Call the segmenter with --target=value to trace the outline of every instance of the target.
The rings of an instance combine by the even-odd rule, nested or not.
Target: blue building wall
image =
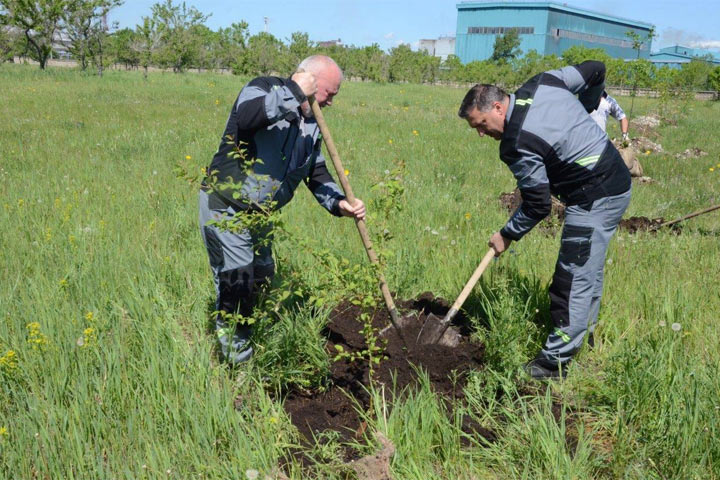
[[[503,32],[494,27],[520,28],[520,48],[525,53],[532,49],[543,55],[555,54],[560,55],[567,49],[574,45],[583,45],[589,48],[602,48],[611,56],[621,58],[637,58],[637,53],[626,33],[629,29],[646,38],[652,25],[588,11],[550,2],[464,2],[457,5],[456,54],[464,64],[474,60],[485,60],[492,55],[495,38]],[[650,51],[649,40],[640,51],[640,58],[648,58]]]

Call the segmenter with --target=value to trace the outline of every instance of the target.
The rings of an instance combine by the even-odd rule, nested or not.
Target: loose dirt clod
[[[659,117],[652,115],[642,116],[635,117],[632,121],[633,125],[637,127],[652,128],[658,128],[661,122]]]
[[[645,154],[648,152],[653,153],[664,153],[664,150],[661,144],[655,142],[643,136],[640,136],[631,138],[630,143],[633,148],[640,153]]]
[[[522,203],[522,199],[520,191],[516,188],[513,192],[500,194],[499,198],[501,205],[509,211],[514,212]],[[551,197],[552,204],[550,216],[560,220],[564,219],[565,208],[564,204],[554,197]]]
[[[390,390],[393,386],[393,380],[398,391],[416,382],[417,374],[413,364],[426,371],[434,391],[448,400],[462,399],[466,372],[484,368],[484,346],[469,341],[469,330],[462,315],[458,315],[454,323],[461,336],[458,347],[452,348],[441,345],[417,345],[410,343],[408,351],[393,329],[387,331],[387,345],[383,353],[385,357],[375,368],[374,381],[376,385],[383,384]],[[341,359],[332,363],[327,388],[323,391],[308,392],[294,391],[289,393],[284,404],[292,422],[306,439],[312,440],[313,436],[326,430],[333,430],[340,433],[340,442],[346,442],[360,435],[361,419],[355,409],[365,410],[369,407],[370,399],[365,389],[370,383],[368,361]],[[367,348],[359,320],[361,308],[344,302],[332,312],[326,331],[331,359],[337,353],[335,346],[340,345],[345,352],[357,352]],[[415,300],[403,303],[401,307],[417,311],[417,320],[404,328],[403,335],[407,338],[415,338],[427,315],[431,313],[443,317],[449,309],[449,303],[426,292]],[[389,313],[384,309],[380,308],[373,313],[372,322],[379,331],[389,323]]]
[[[381,433],[377,431],[376,437],[383,447],[379,452],[373,455],[369,455],[348,464],[355,472],[358,480],[392,480],[390,472],[390,461],[395,452],[395,446]]]
[[[708,155],[708,153],[704,151],[697,147],[694,147],[687,149],[682,152],[675,155],[676,159],[681,160],[687,160],[702,157]]]
[[[629,233],[636,233],[642,231],[653,231],[664,222],[664,218],[658,218],[650,219],[642,216],[640,217],[631,217],[620,221],[619,228],[625,230]]]

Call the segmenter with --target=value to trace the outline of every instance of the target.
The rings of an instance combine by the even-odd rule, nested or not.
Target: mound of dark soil
[[[401,389],[417,381],[416,366],[426,371],[434,390],[449,401],[462,399],[466,373],[471,370],[484,368],[484,346],[472,343],[468,340],[469,330],[461,314],[455,324],[461,336],[459,346],[452,348],[440,345],[416,345],[415,339],[420,328],[428,314],[432,313],[442,317],[449,309],[449,303],[426,292],[416,299],[402,304],[403,309],[412,311],[414,319],[403,328],[403,335],[407,341],[407,348],[393,329],[388,329],[383,337],[387,342],[383,352],[384,358],[375,368],[373,380],[376,385],[384,384],[389,388]],[[341,441],[349,441],[355,436],[361,437],[363,426],[355,408],[363,410],[370,408],[370,399],[365,389],[370,384],[370,371],[367,361],[341,359],[332,363],[329,382],[326,389],[318,392],[308,392],[294,391],[289,393],[284,404],[292,422],[306,439],[310,440],[319,433],[329,429],[339,432]],[[367,348],[364,336],[360,332],[362,326],[360,320],[361,308],[344,302],[332,312],[326,332],[328,339],[328,350],[332,359],[337,353],[336,345],[341,346],[345,352],[358,352]],[[389,313],[383,308],[379,308],[373,313],[372,323],[380,331],[390,324]]]
[[[631,234],[642,232],[656,232],[658,227],[665,222],[663,217],[651,219],[643,216],[639,217],[631,217],[620,221],[619,228]],[[678,223],[663,228],[676,234],[680,232],[682,228]]]

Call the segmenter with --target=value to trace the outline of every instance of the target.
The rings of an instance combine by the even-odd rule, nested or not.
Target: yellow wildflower
[[[8,431],[7,427],[0,427],[0,437],[7,437],[8,435]]]
[[[419,132],[417,130],[413,130],[412,132],[414,136],[415,134],[415,136],[419,135]]]
[[[8,350],[0,359],[0,371],[11,372],[17,368],[18,364],[16,352],[12,350]]]
[[[345,169],[344,171],[344,175],[347,176],[349,176],[350,173],[348,169]]]
[[[648,155],[652,152],[650,150],[646,150],[645,153],[647,155]]]
[[[185,158],[186,160],[190,160],[193,158],[189,155],[186,155]]]
[[[83,336],[79,337],[76,342],[78,346],[82,348],[86,348],[91,346],[95,343],[97,338],[95,328],[89,327],[83,330]]]
[[[18,199],[17,204],[18,208],[22,208],[24,205],[24,199],[20,198],[22,199]]]
[[[63,278],[58,282],[60,287],[67,287],[68,283],[66,279]]]
[[[215,105],[219,105],[219,103],[220,103],[218,99],[215,100]]]
[[[85,315],[85,319],[90,322],[92,322],[94,319],[94,314],[92,311],[88,311]]]
[[[388,141],[389,144],[392,144],[393,142],[392,138],[391,140],[390,138]]]
[[[272,424],[276,424],[278,422],[278,418],[275,416],[273,416],[269,418],[269,423]]]
[[[42,350],[48,343],[47,337],[40,331],[40,326],[39,322],[31,322],[26,325],[26,329],[28,330],[28,336],[27,341],[31,346],[32,350]]]
[[[709,169],[710,172],[713,172],[714,170],[713,166],[712,168],[711,166]]]
[[[465,213],[464,217],[469,220],[471,218],[471,214],[468,212],[466,213]]]

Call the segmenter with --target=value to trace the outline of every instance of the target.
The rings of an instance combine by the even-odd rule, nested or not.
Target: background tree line
[[[533,50],[521,52],[517,32],[512,31],[496,38],[494,53],[490,59],[462,64],[454,54],[443,61],[424,52],[413,51],[409,45],[400,45],[386,52],[376,44],[368,46],[322,46],[310,40],[307,33],[295,32],[290,38],[280,39],[265,31],[250,36],[248,23],[241,21],[215,31],[204,25],[209,16],[192,6],[167,0],[153,5],[149,14],[133,29],[105,25],[102,17],[124,0],[0,0],[0,62],[17,56],[26,56],[38,61],[44,69],[53,51],[62,45],[83,71],[92,65],[102,75],[102,68],[118,63],[129,69],[143,69],[146,73],[150,66],[169,69],[179,73],[191,68],[209,70],[228,70],[241,75],[277,74],[286,75],[305,57],[316,52],[332,56],[345,72],[346,77],[379,82],[481,82],[515,86],[537,73],[590,59],[602,60],[607,66],[608,85],[666,89],[720,90],[720,68],[699,57],[677,69],[664,66],[659,68],[645,58],[627,61],[610,57],[604,50],[575,46],[567,50],[560,56],[539,54]]]

